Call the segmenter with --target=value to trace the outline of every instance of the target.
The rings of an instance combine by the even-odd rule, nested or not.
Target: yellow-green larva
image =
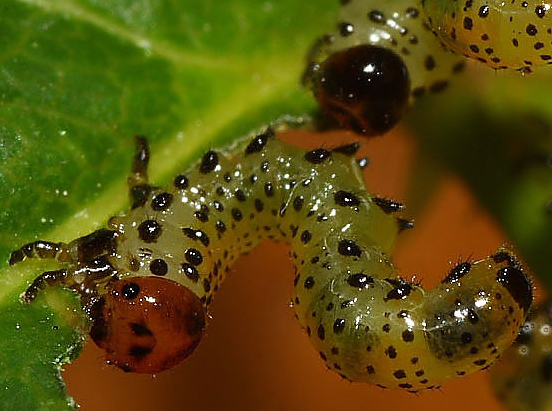
[[[438,287],[430,292],[398,275],[389,255],[397,234],[410,224],[393,215],[402,208],[398,203],[373,196],[367,190],[354,155],[359,145],[304,151],[276,139],[270,129],[235,148],[208,151],[197,164],[175,178],[169,189],[154,188],[147,181],[148,148],[145,139],[139,138],[130,183],[133,208],[125,215],[111,218],[107,227],[67,244],[39,241],[24,246],[11,255],[11,265],[29,258],[54,258],[66,265],[60,270],[42,274],[28,288],[23,299],[30,303],[44,286],[60,284],[78,291],[94,322],[90,336],[107,351],[108,359],[126,371],[157,372],[173,365],[192,352],[202,335],[206,311],[233,261],[266,238],[285,241],[290,244],[296,269],[294,305],[298,319],[327,366],[349,380],[414,391],[435,388],[448,379],[489,367],[514,340],[532,302],[532,285],[513,255],[504,249],[479,262],[464,261],[455,266]]]
[[[501,359],[491,370],[491,376],[496,395],[513,411],[548,411],[552,409],[552,306],[550,300],[531,311],[530,316],[522,327],[519,335],[514,344],[506,351]]]
[[[484,63],[490,67],[497,69],[511,68],[529,71],[535,66],[552,63],[552,22],[549,3],[541,0],[523,0],[501,1],[479,0],[450,1],[422,0],[429,23],[435,32],[449,49]]]

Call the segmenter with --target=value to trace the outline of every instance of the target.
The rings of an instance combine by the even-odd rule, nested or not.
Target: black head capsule
[[[330,55],[321,65],[314,78],[313,87],[314,94],[322,109],[345,127],[366,135],[373,135],[382,134],[391,129],[401,118],[407,107],[410,91],[410,80],[407,68],[402,59],[393,52],[385,48],[371,45],[359,45]]]

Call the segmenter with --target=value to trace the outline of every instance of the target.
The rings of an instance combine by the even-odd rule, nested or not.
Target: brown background
[[[349,383],[327,370],[298,324],[289,305],[292,288],[293,271],[286,245],[266,241],[248,256],[242,257],[234,267],[216,299],[206,337],[194,355],[180,366],[155,376],[126,374],[103,363],[103,353],[90,342],[75,364],[67,366],[64,374],[69,392],[87,411],[110,410],[278,410],[418,410],[481,410],[496,411],[504,409],[492,395],[487,371],[449,382],[440,390],[415,395],[397,391],[383,390],[369,385]],[[466,187],[452,176],[448,176],[436,196],[427,199],[427,206],[422,215],[403,214],[416,219],[416,229],[402,235],[395,249],[394,260],[403,276],[410,278],[415,274],[427,289],[433,287],[460,258],[481,258],[492,252],[507,240],[486,213],[480,209]],[[416,150],[414,142],[399,129],[384,137],[370,140],[360,154],[370,156],[371,164],[365,173],[371,192],[401,201],[406,194],[409,172]],[[338,144],[340,138],[351,140],[353,136],[345,133],[341,136],[323,136],[324,146],[329,147]],[[301,133],[301,144],[312,147],[312,143]]]

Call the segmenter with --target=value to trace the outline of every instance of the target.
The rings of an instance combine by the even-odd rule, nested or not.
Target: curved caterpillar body
[[[425,93],[443,91],[452,76],[463,69],[465,56],[479,61],[495,69],[511,68],[529,72],[533,66],[552,63],[552,25],[549,12],[550,5],[541,1],[514,0],[506,2],[483,0],[446,1],[436,0],[343,0],[336,32],[324,36],[316,42],[307,58],[309,63],[302,82],[310,86],[322,109],[344,126],[366,135],[382,134],[392,128],[401,118],[409,103]]]
[[[46,285],[62,284],[79,292],[94,321],[90,336],[108,352],[108,360],[127,371],[159,372],[190,354],[202,336],[206,311],[233,261],[265,238],[289,242],[296,268],[294,305],[298,319],[328,367],[347,379],[414,391],[433,388],[448,379],[488,367],[514,339],[532,301],[532,285],[513,256],[505,250],[478,262],[463,262],[454,267],[439,286],[430,292],[398,276],[388,254],[399,231],[409,224],[393,215],[402,206],[367,193],[355,155],[358,145],[304,152],[278,140],[269,129],[234,151],[210,150],[186,173],[176,176],[171,187],[166,190],[150,186],[147,181],[148,150],[145,139],[140,138],[130,181],[133,208],[128,214],[111,218],[107,227],[67,244],[42,241],[31,243],[12,253],[10,265],[28,258],[54,258],[67,264],[67,268],[42,274],[28,288],[23,299],[29,303]]]
[[[552,306],[550,302],[540,306],[531,312],[530,316],[522,327],[519,335],[514,344],[506,351],[501,359],[491,371],[491,376],[495,391],[500,399],[514,411],[546,411],[552,409]]]

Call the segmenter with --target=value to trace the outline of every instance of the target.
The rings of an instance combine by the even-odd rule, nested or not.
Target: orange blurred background
[[[294,317],[294,312],[289,303],[293,285],[293,271],[286,244],[266,241],[249,255],[242,257],[234,267],[216,299],[205,338],[195,354],[180,366],[155,376],[127,374],[104,363],[102,351],[90,343],[76,362],[65,368],[64,376],[70,393],[85,411],[168,410],[315,410],[320,411],[342,409],[369,410],[439,410],[445,407],[449,411],[481,410],[496,411],[505,409],[492,395],[487,371],[446,383],[441,390],[412,394],[344,381],[335,373],[328,371]],[[427,206],[421,215],[408,214],[408,204],[403,216],[415,218],[416,228],[402,234],[395,248],[394,261],[404,277],[411,278],[414,274],[428,289],[437,284],[460,258],[484,258],[508,240],[486,212],[480,208],[465,186],[452,176],[447,176],[434,198],[427,198]],[[364,171],[370,192],[400,201],[406,196],[409,173],[416,151],[413,141],[400,127],[382,138],[373,139],[366,143],[358,155],[370,157],[370,166]],[[324,146],[329,147],[354,140],[354,135],[346,133],[323,135]],[[283,138],[312,148],[320,137],[301,132]]]

